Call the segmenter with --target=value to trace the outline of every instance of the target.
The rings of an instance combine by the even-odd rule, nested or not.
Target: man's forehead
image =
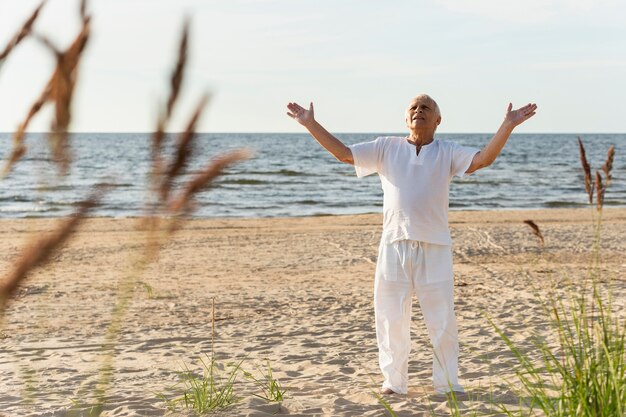
[[[434,106],[435,102],[430,96],[426,95],[419,95],[415,97],[414,97],[409,104],[409,108],[410,107],[416,104],[429,104]]]

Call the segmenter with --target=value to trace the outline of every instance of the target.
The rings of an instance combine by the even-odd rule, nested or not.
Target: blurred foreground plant
[[[151,194],[145,218],[141,222],[139,228],[148,234],[144,252],[132,260],[132,266],[120,281],[118,293],[111,321],[106,333],[103,345],[104,359],[101,367],[95,405],[90,408],[92,415],[99,415],[104,409],[107,400],[106,395],[111,385],[114,372],[113,365],[114,351],[124,318],[133,297],[135,288],[141,276],[151,264],[157,260],[162,246],[171,240],[174,233],[180,228],[181,224],[195,209],[194,196],[203,190],[228,167],[251,156],[247,150],[237,150],[221,155],[209,161],[203,169],[186,181],[182,180],[190,159],[193,155],[192,145],[196,135],[196,125],[208,101],[208,96],[204,95],[191,116],[184,132],[180,133],[173,150],[173,155],[169,160],[163,151],[163,142],[165,135],[165,129],[177,101],[184,74],[187,52],[189,25],[185,23],[182,32],[177,61],[171,79],[171,90],[165,109],[159,118],[156,131],[153,135],[151,184]],[[209,381],[195,379],[192,373],[185,373],[187,383],[193,388],[212,390],[216,386],[211,384],[215,364],[211,362],[207,368]],[[176,182],[183,182],[179,188],[173,187]]]
[[[32,33],[32,28],[39,15],[40,12],[46,1],[44,0],[39,5],[32,13],[10,40],[3,50],[0,53],[0,70],[4,63],[12,51],[26,38]]]
[[[56,228],[51,232],[43,237],[36,235],[25,245],[16,261],[12,262],[10,270],[0,281],[0,317],[2,317],[4,311],[10,299],[24,282],[35,268],[44,266],[51,258],[54,253],[59,250],[70,237],[91,210],[98,205],[102,197],[103,190],[97,189],[92,195],[85,200],[79,203],[78,209],[70,216],[66,219],[60,220]]]
[[[161,246],[169,241],[184,219],[195,211],[194,196],[203,190],[229,166],[250,157],[250,153],[242,149],[220,155],[211,160],[191,178],[184,177],[186,169],[193,154],[193,146],[197,124],[208,101],[208,94],[201,98],[184,131],[179,136],[170,159],[163,153],[163,143],[168,123],[174,110],[183,80],[186,63],[189,25],[185,23],[179,50],[178,59],[171,78],[171,90],[166,104],[158,119],[157,127],[153,136],[153,169],[151,175],[151,198],[145,218],[139,229],[147,232],[148,240],[141,256],[133,256],[130,268],[123,272],[110,324],[107,329],[102,346],[103,358],[93,399],[85,403],[81,400],[74,401],[74,406],[67,415],[87,413],[91,415],[99,415],[104,409],[114,373],[113,361],[115,348],[124,318],[140,276],[158,257]],[[4,168],[4,176],[8,175],[14,166],[26,152],[25,137],[30,121],[47,102],[54,106],[54,116],[50,127],[49,142],[53,161],[59,165],[59,173],[66,174],[71,162],[68,139],[68,131],[71,120],[71,106],[77,79],[79,63],[90,36],[90,17],[87,13],[87,0],[81,0],[80,7],[81,29],[72,42],[64,51],[58,48],[47,37],[33,32],[33,26],[44,3],[40,4],[9,43],[0,53],[0,68],[13,49],[28,36],[32,36],[53,53],[56,59],[56,65],[48,82],[13,135],[13,148]],[[62,221],[56,231],[45,237],[33,239],[26,247],[7,275],[0,283],[0,316],[11,297],[33,268],[44,265],[76,229],[81,220],[100,200],[102,190],[98,190],[94,195],[83,202],[75,214]]]
[[[34,33],[33,26],[39,15],[45,1],[41,2],[0,54],[0,70],[8,55],[28,36],[34,37],[54,53],[56,58],[56,66],[48,83],[13,136],[13,149],[5,165],[3,177],[7,175],[13,167],[25,153],[24,137],[30,121],[46,102],[54,103],[55,113],[49,137],[53,159],[59,165],[61,174],[67,172],[70,163],[67,134],[71,119],[70,112],[77,75],[77,68],[89,36],[89,24],[90,18],[86,13],[86,1],[82,0],[80,7],[82,28],[73,42],[65,51],[61,51],[44,36]],[[105,191],[105,187],[96,187],[91,196],[79,203],[75,212],[66,218],[59,220],[53,231],[42,236],[38,235],[33,236],[24,247],[19,256],[9,267],[9,271],[0,282],[0,318],[2,318],[9,302],[24,283],[35,268],[45,266],[69,239],[91,210],[99,205]],[[32,382],[35,373],[29,364],[20,364],[23,377],[24,390],[22,401],[30,404],[35,396],[36,387]]]
[[[71,107],[73,95],[77,80],[78,67],[83,52],[90,36],[90,24],[91,18],[86,12],[86,0],[82,0],[80,8],[81,30],[67,49],[62,51],[43,35],[32,35],[54,53],[56,60],[56,66],[48,82],[38,98],[32,105],[27,115],[13,135],[13,149],[5,166],[3,176],[8,175],[17,161],[25,154],[27,149],[24,140],[27,128],[31,120],[47,102],[53,104],[55,110],[48,139],[53,159],[57,163],[62,174],[67,173],[71,158],[69,151],[68,136],[68,130],[71,119]],[[32,24],[37,16],[43,2],[24,26],[26,33],[30,34]]]

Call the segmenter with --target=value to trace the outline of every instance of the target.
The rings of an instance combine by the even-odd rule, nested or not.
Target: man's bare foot
[[[386,389],[381,390],[381,394],[385,395],[389,395],[396,394],[394,391],[389,388],[384,388]]]

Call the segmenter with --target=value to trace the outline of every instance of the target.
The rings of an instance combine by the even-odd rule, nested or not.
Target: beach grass
[[[242,366],[246,358],[230,361],[225,364],[219,363],[216,359],[215,348],[215,299],[212,299],[211,318],[211,353],[199,358],[202,369],[200,375],[191,371],[183,361],[183,370],[178,373],[179,383],[168,389],[175,392],[169,399],[165,393],[157,393],[156,396],[163,401],[169,410],[176,410],[180,408],[190,409],[200,414],[204,414],[229,408],[243,398],[235,393],[234,387],[240,372],[245,380],[252,381],[255,387],[261,390],[261,394],[251,394],[269,403],[277,403],[280,409],[280,403],[284,400],[286,391],[278,379],[274,377],[269,358],[265,361],[267,372],[257,369],[262,376],[258,377],[251,372],[245,371]]]
[[[515,356],[519,364],[517,372],[523,396],[528,398],[527,411],[511,411],[501,403],[502,411],[511,416],[535,416],[539,410],[545,416],[624,416],[626,400],[626,329],[624,321],[619,319],[607,293],[601,290],[598,283],[593,283],[590,289],[583,289],[581,293],[571,294],[569,299],[552,298],[547,306],[550,312],[551,329],[558,337],[558,345],[550,346],[546,343],[535,343],[540,358],[538,362],[533,361],[530,355],[515,344],[506,332],[490,319],[490,323]]]
[[[626,321],[620,317],[613,303],[611,285],[612,277],[602,277],[601,242],[602,213],[606,189],[611,181],[611,172],[615,150],[613,146],[609,148],[606,161],[602,168],[604,179],[598,169],[593,182],[582,139],[578,138],[581,163],[584,175],[584,186],[592,208],[595,188],[596,210],[592,209],[593,240],[587,281],[575,283],[564,296],[555,291],[541,301],[549,321],[551,334],[557,337],[558,343],[554,347],[543,341],[535,341],[534,346],[539,355],[539,361],[533,361],[530,353],[519,347],[501,326],[489,317],[489,322],[517,359],[520,368],[516,371],[521,387],[521,397],[527,398],[526,410],[510,410],[503,403],[498,406],[508,416],[530,416],[541,415],[558,417],[575,416],[588,417],[609,416],[626,416]],[[538,235],[539,231],[535,224],[534,233]]]
[[[194,372],[183,362],[183,369],[178,374],[179,382],[168,388],[169,393],[156,393],[157,398],[163,401],[168,409],[173,411],[181,409],[192,410],[199,414],[211,413],[229,408],[247,396],[256,397],[268,403],[277,403],[280,410],[280,404],[285,398],[286,390],[278,379],[273,376],[272,368],[269,360],[265,360],[266,372],[256,368],[261,376],[256,376],[251,372],[244,370],[243,366],[245,358],[224,363],[219,362],[216,358],[206,354],[200,358],[200,372]],[[246,381],[251,381],[253,385],[261,393],[252,393],[236,388],[240,373]]]
[[[252,394],[256,397],[271,403],[279,403],[283,401],[286,392],[279,380],[276,379],[273,375],[272,368],[269,359],[266,359],[266,373],[257,368],[257,371],[262,375],[259,377],[255,377],[253,373],[245,371],[243,372],[245,378],[252,381],[257,388],[261,390],[261,394]]]
[[[205,358],[200,357],[201,373],[197,374],[188,368],[187,364],[183,363],[183,370],[179,373],[180,383],[169,389],[180,392],[170,399],[164,394],[160,393],[156,396],[164,401],[169,409],[174,410],[181,408],[190,409],[200,414],[204,414],[229,408],[241,398],[235,394],[234,385],[238,374],[241,370],[242,361],[232,363],[228,363],[219,370],[220,366],[214,358],[205,355]]]

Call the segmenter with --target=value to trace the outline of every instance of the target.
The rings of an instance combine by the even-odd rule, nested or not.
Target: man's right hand
[[[312,101],[308,110],[299,105],[300,104],[290,102],[286,107],[290,110],[286,114],[305,127],[309,126],[315,121],[314,116],[314,109]]]
[[[314,109],[312,101],[308,110],[304,108],[296,103],[291,102],[286,106],[289,110],[288,115],[306,128],[309,132],[318,142],[322,146],[337,159],[342,162],[350,164],[354,164],[353,156],[351,150],[338,139],[328,132],[325,128],[315,121],[314,116]]]

